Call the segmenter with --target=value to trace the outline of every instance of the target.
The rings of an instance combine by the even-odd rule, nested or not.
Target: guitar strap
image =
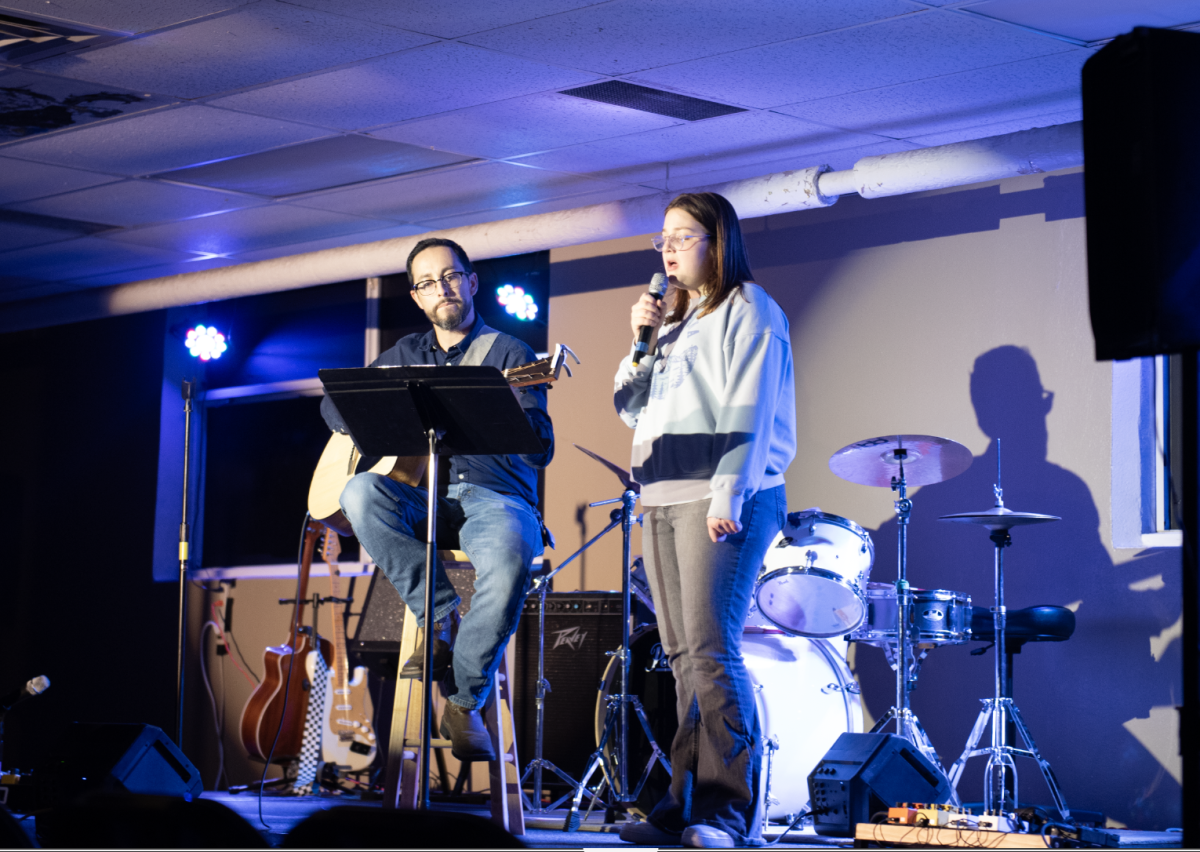
[[[479,333],[473,341],[458,366],[480,366],[492,347],[500,332],[488,326],[480,319],[481,327]]]

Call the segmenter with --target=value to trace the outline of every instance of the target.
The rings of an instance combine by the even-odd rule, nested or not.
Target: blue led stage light
[[[214,327],[201,325],[197,326],[187,331],[185,343],[191,355],[205,361],[217,359],[227,350],[226,337]]]
[[[520,320],[527,321],[535,319],[539,310],[538,306],[532,297],[520,287],[515,287],[510,284],[497,288],[497,298],[500,304],[505,307],[506,312]]]

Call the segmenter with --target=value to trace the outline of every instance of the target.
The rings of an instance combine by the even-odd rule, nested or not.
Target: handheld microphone
[[[638,365],[643,355],[647,354],[649,347],[649,341],[655,329],[650,326],[641,326],[632,361],[633,366]],[[667,276],[661,272],[654,275],[649,286],[649,293],[660,303],[665,294],[669,283]]]
[[[50,686],[50,680],[44,676],[39,676],[30,680],[21,687],[0,698],[0,716],[22,701],[28,698],[42,693]]]

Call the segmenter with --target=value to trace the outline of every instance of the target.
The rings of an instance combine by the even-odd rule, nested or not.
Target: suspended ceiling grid
[[[766,0],[733,4],[723,0],[515,0],[508,2],[369,0],[0,0],[0,15],[66,28],[76,40],[49,57],[44,39],[21,52],[0,38],[0,302],[32,298],[719,182],[822,163],[845,169],[860,157],[1079,120],[1079,67],[1104,41],[1139,24],[1183,28],[1200,23],[1200,0],[990,0],[950,3],[909,0]],[[563,91],[614,80],[709,101],[736,112],[694,121],[567,95]]]

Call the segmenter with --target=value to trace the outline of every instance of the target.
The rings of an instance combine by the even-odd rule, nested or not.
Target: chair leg
[[[514,727],[512,682],[509,673],[512,669],[513,647],[510,641],[503,655],[494,680],[494,699],[484,713],[484,723],[491,737],[491,744],[497,759],[489,762],[491,812],[493,821],[516,837],[524,834],[524,825],[518,753]]]
[[[386,767],[383,807],[389,809],[417,809],[420,767],[420,748],[406,750],[405,742],[421,742],[421,709],[423,705],[422,682],[418,679],[399,679],[399,668],[415,652],[417,637],[416,619],[406,610],[397,664],[396,683]]]

